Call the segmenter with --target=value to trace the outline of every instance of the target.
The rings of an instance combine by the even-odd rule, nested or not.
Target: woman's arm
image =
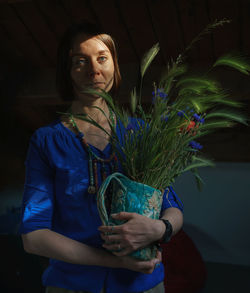
[[[176,234],[182,228],[183,224],[183,214],[181,210],[180,212],[180,209],[173,207],[172,207],[163,211],[162,217],[160,217],[167,220],[171,223],[173,230],[172,236]],[[163,235],[165,231],[165,224],[164,226],[164,230]],[[159,238],[160,239],[163,237]]]
[[[26,252],[60,260],[66,262],[84,265],[92,265],[116,268],[124,268],[144,273],[152,273],[155,267],[155,265],[161,261],[161,255],[159,255],[154,259],[150,261],[139,261],[130,257],[126,257],[120,258],[104,250],[91,247],[57,233],[48,229],[40,229],[22,235],[24,248]]]

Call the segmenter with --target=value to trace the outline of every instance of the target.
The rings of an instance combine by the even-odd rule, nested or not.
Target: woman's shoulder
[[[37,129],[33,134],[31,138],[31,140],[38,142],[44,142],[52,140],[57,140],[61,138],[68,137],[66,136],[70,135],[69,130],[68,131],[66,130],[64,125],[62,124],[60,119],[57,119],[49,124],[48,124]]]

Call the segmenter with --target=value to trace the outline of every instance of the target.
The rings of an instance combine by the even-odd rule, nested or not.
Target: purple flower
[[[198,122],[202,123],[203,124],[205,120],[203,119],[205,118],[203,118],[199,115],[195,113],[193,116],[194,119]]]
[[[190,141],[189,144],[189,146],[192,146],[190,147],[196,150],[199,150],[203,148],[203,146],[197,142],[195,141]]]

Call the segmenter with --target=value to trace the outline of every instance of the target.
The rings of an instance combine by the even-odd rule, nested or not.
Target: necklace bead
[[[105,165],[105,164],[109,164],[111,172],[112,173],[116,172],[118,169],[118,165],[117,161],[118,161],[114,151],[112,147],[111,155],[107,158],[105,159],[100,157],[92,151],[91,147],[89,145],[86,141],[84,137],[84,135],[79,129],[74,119],[73,114],[71,114],[70,117],[69,121],[74,129],[77,131],[77,136],[80,140],[83,146],[83,147],[88,154],[89,177],[89,182],[88,193],[91,194],[96,194],[98,190],[98,162],[101,163],[101,176],[102,180],[105,180],[107,176],[107,169]],[[114,127],[114,120],[112,114],[111,116],[111,120],[113,123],[113,129]],[[111,110],[110,113],[111,115]]]

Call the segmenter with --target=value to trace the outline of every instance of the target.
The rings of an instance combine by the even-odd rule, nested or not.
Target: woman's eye
[[[87,63],[86,59],[74,59],[76,60],[72,60],[74,61],[72,62],[74,66],[81,66],[86,64]]]
[[[79,59],[78,62],[79,65],[85,65],[87,63],[85,59]]]
[[[103,63],[104,62],[108,59],[107,58],[106,56],[101,56],[98,58],[99,62]]]

